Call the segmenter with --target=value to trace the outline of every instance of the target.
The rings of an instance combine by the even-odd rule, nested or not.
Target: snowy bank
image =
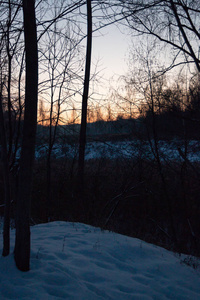
[[[140,240],[95,228],[91,226],[78,223],[58,222],[54,222],[33,226],[31,229],[32,246],[31,257],[31,271],[24,273],[17,270],[14,263],[14,259],[12,254],[7,258],[0,257],[0,299],[30,299],[39,300],[64,299],[85,300],[108,299],[118,300],[135,299],[155,299],[160,300],[165,299],[196,300],[200,299],[200,275],[199,271],[192,268],[183,263],[184,256],[178,257],[175,254],[164,249],[144,242]],[[11,230],[11,244],[13,249],[15,231]],[[2,233],[0,242],[2,247]]]

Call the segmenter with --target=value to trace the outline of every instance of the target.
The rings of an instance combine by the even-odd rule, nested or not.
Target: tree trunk
[[[82,102],[82,107],[81,124],[79,142],[79,152],[78,171],[79,183],[81,184],[80,188],[83,188],[84,182],[84,160],[85,154],[86,136],[87,114],[87,110],[88,94],[89,90],[90,72],[91,62],[92,40],[92,17],[91,0],[87,0],[87,43],[85,71],[84,86]]]
[[[19,176],[16,212],[16,229],[15,252],[15,260],[17,268],[23,271],[28,271],[30,267],[30,227],[29,223],[30,213],[30,207],[31,185],[33,168],[35,149],[35,143],[37,123],[37,108],[38,86],[38,62],[37,39],[34,0],[23,0],[24,29],[26,60],[26,76],[25,99],[25,108],[23,132]]]
[[[9,255],[10,249],[10,198],[11,200],[10,191],[9,170],[8,156],[7,149],[7,144],[6,133],[4,123],[4,119],[2,103],[2,84],[1,82],[0,99],[0,138],[1,142],[2,162],[3,169],[4,185],[5,200],[4,213],[4,217],[3,238],[3,250],[2,255],[5,256]]]

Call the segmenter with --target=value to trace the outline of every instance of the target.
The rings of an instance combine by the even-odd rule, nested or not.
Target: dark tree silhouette
[[[5,198],[4,217],[3,239],[3,250],[2,255],[5,256],[9,255],[10,249],[10,204],[11,200],[10,193],[9,170],[8,156],[7,149],[7,143],[6,132],[4,122],[4,118],[2,102],[2,99],[3,83],[1,79],[0,92],[0,132],[1,152],[1,156],[3,169],[4,185]]]
[[[86,136],[87,114],[88,93],[89,91],[90,72],[91,62],[92,40],[92,15],[91,0],[87,0],[87,44],[86,57],[85,72],[84,85],[82,101],[82,105],[81,124],[79,142],[79,153],[78,170],[80,183],[83,188],[84,174],[84,158],[85,154]]]
[[[35,0],[23,0],[24,30],[26,61],[26,76],[25,99],[25,107],[24,122],[22,143],[20,164],[19,177],[19,183],[17,200],[16,211],[16,229],[15,252],[15,261],[18,268],[23,271],[28,271],[30,267],[30,227],[29,223],[30,213],[30,206],[31,200],[30,200],[32,176],[33,167],[35,150],[35,143],[37,123],[37,109],[38,87],[38,61],[37,38],[36,28],[35,9]]]

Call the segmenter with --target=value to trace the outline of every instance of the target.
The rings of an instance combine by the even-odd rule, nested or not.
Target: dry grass
[[[142,160],[136,161],[118,159],[114,160],[99,159],[87,161],[85,171],[85,183],[84,194],[80,192],[80,188],[77,183],[76,164],[71,160],[55,160],[52,163],[52,170],[50,199],[46,199],[46,193],[47,189],[46,180],[46,165],[44,160],[36,163],[34,174],[34,186],[32,196],[32,218],[37,222],[42,222],[47,220],[46,212],[50,205],[48,220],[63,220],[84,222],[90,224],[131,236],[140,238],[159,245],[182,252],[191,254],[200,255],[199,233],[200,231],[200,205],[199,196],[200,192],[199,177],[193,170],[180,164],[173,162],[169,165],[163,165],[163,171],[165,182],[164,187],[157,164],[152,161],[146,161]],[[177,239],[176,244],[174,241],[171,225],[168,201],[170,201],[172,208],[172,216],[174,223]],[[199,165],[196,166],[197,172],[200,168]]]

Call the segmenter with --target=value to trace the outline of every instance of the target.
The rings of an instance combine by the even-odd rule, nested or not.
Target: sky
[[[124,33],[115,25],[111,25],[101,30],[100,34],[95,32],[93,36],[92,51],[92,62],[91,75],[94,71],[97,64],[97,70],[99,73],[99,79],[98,83],[93,85],[91,81],[90,88],[90,94],[92,94],[92,98],[94,99],[93,104],[98,103],[102,108],[102,112],[106,110],[104,107],[107,108],[109,101],[114,111],[116,110],[112,104],[112,99],[110,102],[110,97],[112,89],[117,89],[120,76],[125,75],[128,71],[128,58],[131,39],[130,36]]]
[[[128,35],[123,34],[115,25],[111,25],[105,28],[101,31],[102,35],[95,34],[93,40],[92,60],[95,61],[99,59],[102,66],[103,72],[105,77],[109,79],[114,75],[123,75],[127,70],[127,61],[126,61],[130,39]]]
[[[91,70],[91,78],[93,78],[93,74],[97,73],[96,80],[91,80],[89,90],[89,99],[88,104],[90,107],[94,107],[98,104],[101,108],[101,112],[105,113],[110,98],[111,90],[117,88],[117,83],[120,76],[125,75],[128,70],[128,59],[130,43],[131,39],[130,36],[122,32],[116,25],[112,24],[104,28],[97,32],[93,32],[92,45]],[[81,94],[76,96],[76,108],[80,109],[82,98]],[[83,44],[85,46],[87,41],[88,40],[84,39]],[[111,103],[112,106],[112,100]]]

